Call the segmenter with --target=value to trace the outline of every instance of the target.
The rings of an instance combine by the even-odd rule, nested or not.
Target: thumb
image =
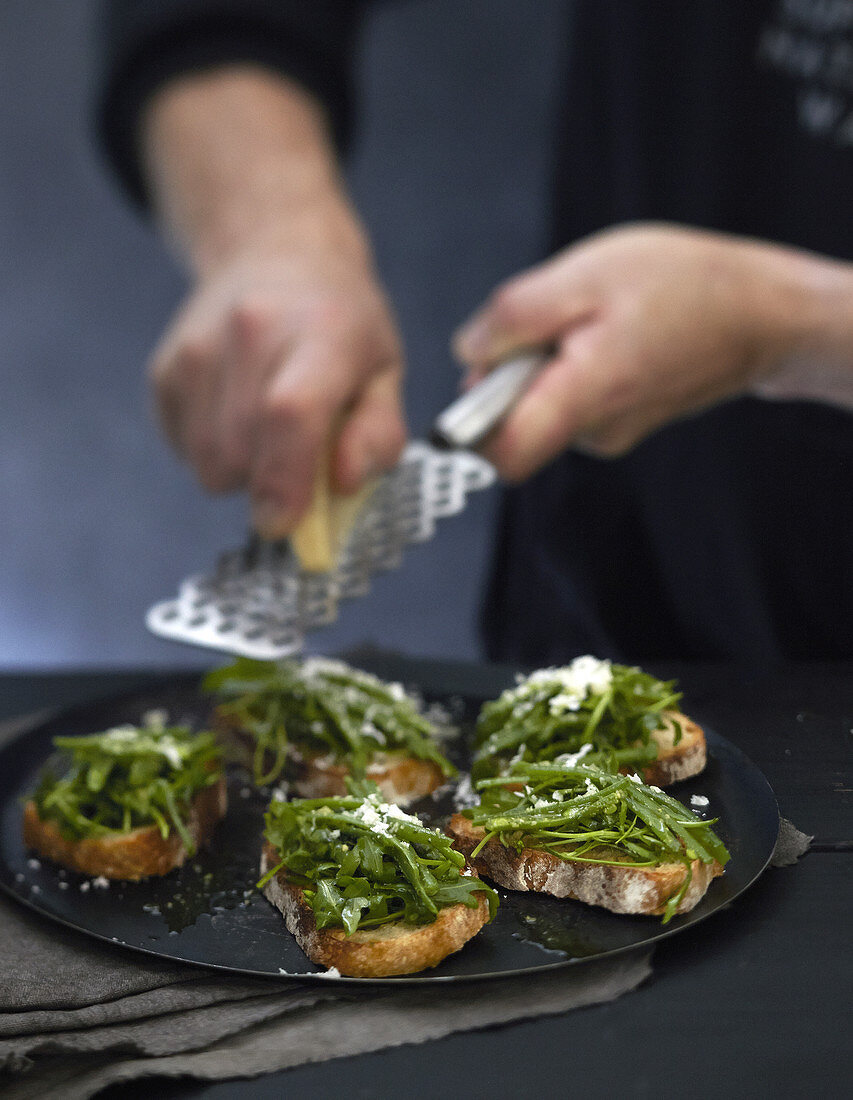
[[[587,318],[592,311],[590,297],[573,274],[566,271],[565,260],[561,258],[535,267],[509,280],[496,289],[483,306],[455,332],[452,343],[454,355],[478,376],[514,351],[551,344],[564,335],[567,328]]]

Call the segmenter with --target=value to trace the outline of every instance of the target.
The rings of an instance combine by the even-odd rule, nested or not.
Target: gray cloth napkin
[[[0,895],[0,958],[4,972],[0,990],[0,1093],[10,1100],[62,1095],[65,1100],[83,1100],[107,1085],[153,1075],[211,1080],[253,1077],[309,1062],[348,1056],[605,1002],[636,988],[651,972],[650,949],[532,975],[408,988],[348,986],[344,983],[298,983],[221,977],[195,967],[141,957],[62,928]],[[773,864],[794,862],[811,840],[784,821]],[[33,717],[0,726],[0,743],[33,722]]]
[[[61,1095],[66,1100],[82,1100],[107,1085],[149,1075],[191,1076],[204,1080],[253,1077],[301,1064],[376,1050],[607,1001],[633,989],[651,973],[649,951],[526,977],[394,989],[388,986],[367,989],[334,982],[309,984],[213,977],[199,969],[144,960],[64,931],[0,898],[0,957],[14,962],[0,997],[0,1062],[8,1067],[0,1076],[0,1093],[9,1100]]]

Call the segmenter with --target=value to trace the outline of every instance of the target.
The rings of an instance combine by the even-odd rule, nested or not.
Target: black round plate
[[[54,920],[98,938],[160,957],[253,976],[325,978],[325,972],[306,959],[277,912],[255,888],[263,814],[267,797],[252,788],[244,774],[236,772],[229,777],[229,810],[209,849],[182,868],[162,878],[136,883],[112,882],[107,886],[35,858],[23,848],[20,807],[50,752],[52,737],[102,730],[124,722],[138,722],[150,708],[166,708],[172,721],[204,727],[210,703],[185,681],[177,681],[156,692],[119,697],[68,710],[6,744],[0,752],[0,886],[18,900]],[[700,813],[720,819],[716,828],[732,854],[724,875],[714,881],[698,907],[663,926],[659,918],[619,916],[569,900],[502,891],[498,917],[460,951],[426,974],[390,979],[343,979],[353,981],[429,982],[480,978],[543,970],[610,955],[672,936],[728,905],[760,876],[770,860],[778,834],[779,816],[773,793],[760,771],[731,743],[706,729],[710,758],[704,774],[673,787],[672,794],[689,805],[690,795],[703,794],[709,801]],[[466,738],[482,699],[455,695],[447,702],[462,729],[456,753],[464,767]],[[419,802],[413,809],[436,824],[453,809],[451,797]]]

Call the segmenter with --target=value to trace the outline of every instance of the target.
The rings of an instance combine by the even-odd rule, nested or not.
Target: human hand
[[[817,281],[814,257],[750,240],[667,225],[637,224],[598,234],[505,283],[455,337],[454,351],[468,368],[466,383],[473,384],[510,352],[526,347],[551,346],[554,354],[504,421],[480,448],[507,481],[523,480],[569,446],[607,457],[625,453],[656,429],[761,383],[802,351],[814,316],[809,291]]]
[[[406,436],[399,395],[403,360],[398,337],[382,294],[364,260],[338,248],[324,254],[315,246],[306,250],[253,248],[204,275],[170,326],[152,360],[151,372],[162,423],[171,442],[210,492],[248,489],[255,528],[268,538],[286,535],[310,502],[316,472],[328,453],[331,486],[341,492],[353,492],[370,476],[395,464]]]
[[[348,494],[396,461],[405,438],[400,392],[402,357],[397,331],[373,270],[367,238],[342,188],[322,111],[304,90],[271,73],[249,66],[231,66],[170,81],[152,100],[141,133],[146,173],[157,218],[195,274],[195,286],[153,355],[151,371],[157,404],[168,437],[209,491],[249,490],[255,528],[266,538],[289,534],[310,502],[317,476],[328,476],[332,489]]]

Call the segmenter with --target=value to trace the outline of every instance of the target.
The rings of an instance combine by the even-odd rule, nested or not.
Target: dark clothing
[[[505,493],[483,623],[489,657],[530,665],[565,661],[582,652],[628,660],[671,657],[730,658],[753,664],[788,658],[853,657],[853,416],[819,404],[741,399],[661,430],[621,460],[598,460],[567,452],[523,486]],[[661,219],[780,241],[853,261],[853,5],[814,0],[578,0],[573,6],[553,205],[554,249],[619,221]],[[255,59],[290,72],[324,99],[342,137],[347,132],[348,60],[359,4],[242,0],[208,3],[108,0],[112,29],[102,133],[123,177],[140,193],[132,142],[137,112],[154,85],[176,72],[226,59]]]

